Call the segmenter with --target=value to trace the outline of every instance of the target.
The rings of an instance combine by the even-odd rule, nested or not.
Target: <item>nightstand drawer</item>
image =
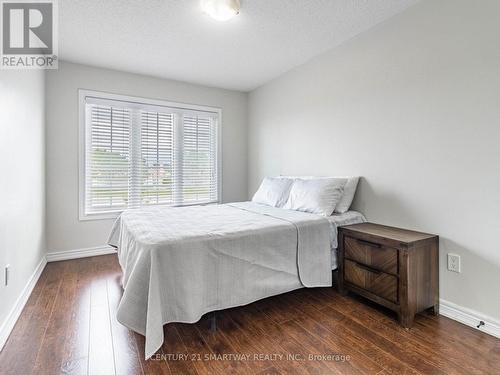
[[[378,244],[365,241],[350,237],[344,237],[345,257],[368,266],[375,269],[394,274],[398,274],[398,250],[393,248],[385,247]]]
[[[345,275],[345,281],[370,292],[389,301],[396,303],[398,302],[398,279],[397,277],[368,267],[349,260],[345,259],[344,269]]]

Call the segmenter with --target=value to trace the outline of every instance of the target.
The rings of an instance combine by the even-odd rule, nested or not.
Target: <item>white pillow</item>
[[[351,205],[355,195],[359,179],[359,177],[347,177],[347,181],[344,187],[343,195],[340,201],[335,208],[335,213],[344,213],[348,211]]]
[[[264,204],[275,207],[282,207],[286,203],[290,189],[293,183],[293,179],[283,178],[273,178],[267,177],[263,179],[263,180],[259,188],[252,198],[253,202]]]
[[[340,178],[321,178],[319,179],[310,179],[306,180],[298,179],[294,181],[289,194],[288,200],[283,208],[313,213],[325,216],[330,216],[333,212],[343,193],[343,188],[348,179]]]
[[[314,179],[337,178],[343,178],[348,179],[344,187],[344,191],[342,197],[340,201],[335,208],[334,212],[339,213],[344,213],[348,211],[351,205],[354,198],[359,180],[359,177],[354,177],[350,176],[346,177],[328,177],[306,176],[281,176],[285,178],[308,180]]]

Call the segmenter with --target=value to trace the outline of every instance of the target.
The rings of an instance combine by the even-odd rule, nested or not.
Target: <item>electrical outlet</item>
[[[10,271],[10,265],[6,265],[5,268],[5,272],[4,285],[7,286],[8,286],[10,274],[9,275]]]
[[[456,254],[449,253],[447,256],[448,256],[447,261],[447,267],[449,271],[460,273],[461,271],[461,267],[460,256]]]

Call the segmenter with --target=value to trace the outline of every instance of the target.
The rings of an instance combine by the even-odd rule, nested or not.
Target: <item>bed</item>
[[[332,269],[336,268],[337,227],[365,221],[362,214],[352,211],[327,217],[309,213],[273,207],[252,202],[242,202],[227,204],[190,207],[155,207],[127,210],[115,222],[108,242],[117,248],[119,260],[123,273],[123,284],[124,292],[117,311],[117,319],[127,327],[145,336],[145,357],[149,358],[160,348],[164,340],[163,325],[170,322],[194,323],[208,312],[247,304],[260,299],[305,287],[323,287],[332,285]]]

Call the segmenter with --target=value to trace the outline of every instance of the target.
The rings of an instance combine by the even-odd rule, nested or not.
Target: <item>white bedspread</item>
[[[317,215],[265,206],[249,202],[231,204],[180,208],[155,207],[125,211],[116,222],[111,233],[109,243],[118,247],[118,254],[123,273],[124,294],[118,308],[117,317],[122,324],[146,337],[145,355],[148,359],[160,348],[164,340],[163,325],[170,322],[196,322],[206,312],[247,304],[260,299],[303,287],[331,286],[331,223],[325,218]]]

